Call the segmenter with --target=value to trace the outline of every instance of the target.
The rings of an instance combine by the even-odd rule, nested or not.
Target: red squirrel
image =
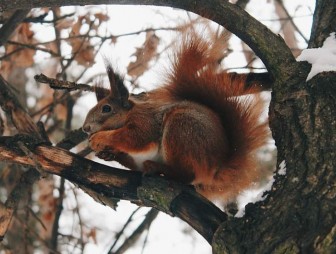
[[[132,170],[142,171],[146,174],[161,174],[170,179],[195,186],[197,191],[212,200],[220,199],[225,202],[232,202],[240,192],[259,180],[260,172],[258,168],[256,150],[265,144],[268,134],[268,122],[261,122],[260,117],[263,110],[263,101],[258,94],[263,89],[261,85],[247,85],[247,75],[241,75],[223,72],[219,72],[214,66],[216,45],[198,35],[189,35],[183,37],[181,44],[172,58],[172,64],[161,87],[143,94],[135,95],[129,93],[120,76],[116,74],[110,64],[107,64],[107,72],[110,83],[110,91],[101,87],[96,88],[97,105],[89,111],[82,129],[90,135],[89,140],[90,145],[100,158],[107,160],[114,160]]]

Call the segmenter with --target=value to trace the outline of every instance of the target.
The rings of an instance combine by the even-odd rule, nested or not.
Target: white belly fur
[[[144,152],[134,153],[129,153],[129,157],[130,155],[133,159],[139,171],[143,169],[143,162],[149,160],[158,162],[161,161],[158,147],[153,147],[153,148]]]

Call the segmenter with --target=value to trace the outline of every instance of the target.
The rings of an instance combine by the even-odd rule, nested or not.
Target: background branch
[[[13,3],[9,0],[3,0],[0,6],[0,10],[6,10],[18,8],[37,7],[50,7],[76,5],[99,4],[151,5],[166,6],[187,10],[209,18],[223,26],[243,40],[261,59],[274,79],[281,80],[285,80],[298,71],[294,67],[296,62],[290,50],[280,36],[276,35],[265,26],[251,16],[240,7],[227,1],[215,0],[210,2],[206,0],[195,1],[191,0],[182,1],[176,0],[144,0],[140,1],[128,0],[107,0],[103,1],[93,0],[73,0],[69,1],[63,0],[51,0],[47,1],[30,3],[23,1]]]
[[[0,207],[0,243],[8,229],[10,223],[12,219],[14,213],[19,203],[23,196],[27,195],[27,191],[32,185],[35,181],[39,179],[40,175],[35,169],[31,168],[27,171],[21,176],[19,181],[9,195],[4,205]]]
[[[22,9],[16,10],[3,26],[0,29],[0,46],[1,46],[9,39],[11,35],[19,24],[22,22],[30,11],[30,9],[26,8],[28,9]],[[1,10],[1,3],[0,5],[0,12]]]
[[[331,0],[316,0],[316,6],[313,18],[312,33],[309,41],[308,48],[312,48],[321,47],[324,41],[329,35],[330,33],[335,31],[336,23],[336,8],[335,1]]]
[[[35,125],[34,121],[25,111],[17,99],[11,87],[3,78],[0,74],[0,106],[6,113],[9,119],[12,119],[12,122],[20,133],[32,134],[30,140],[34,140],[35,143],[43,142],[50,143],[41,124]],[[34,162],[28,171],[22,174],[19,181],[9,195],[3,207],[2,205],[0,216],[0,238],[3,238],[7,230],[14,213],[20,201],[27,194],[27,190],[30,189],[34,182],[40,178],[39,172],[34,169],[34,166],[38,168],[40,166],[38,162],[35,161],[35,157],[33,154],[31,159]],[[62,141],[57,144],[57,146],[65,149],[71,149],[79,143],[86,139],[87,135],[81,129],[69,132],[67,136]],[[17,145],[28,149],[26,146],[26,140],[23,135],[19,135],[17,141],[18,141]],[[27,155],[28,159],[31,155]]]
[[[39,136],[39,130],[31,118],[20,104],[13,92],[13,90],[5,79],[0,75],[0,105],[7,115],[11,120],[20,133],[31,133]]]
[[[140,238],[140,237],[145,230],[149,230],[149,228],[151,224],[155,219],[159,213],[156,209],[152,209],[145,215],[145,219],[143,221],[123,243],[116,251],[109,250],[109,254],[120,254],[125,253],[125,251],[135,244],[134,243]]]

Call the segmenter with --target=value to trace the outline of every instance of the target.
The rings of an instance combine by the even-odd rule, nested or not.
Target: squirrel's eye
[[[105,104],[102,108],[102,113],[106,113],[111,112],[111,106],[106,104],[106,106]]]

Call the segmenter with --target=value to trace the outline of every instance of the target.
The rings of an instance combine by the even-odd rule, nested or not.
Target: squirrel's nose
[[[83,131],[87,133],[90,133],[91,129],[90,125],[84,125],[82,128]]]

